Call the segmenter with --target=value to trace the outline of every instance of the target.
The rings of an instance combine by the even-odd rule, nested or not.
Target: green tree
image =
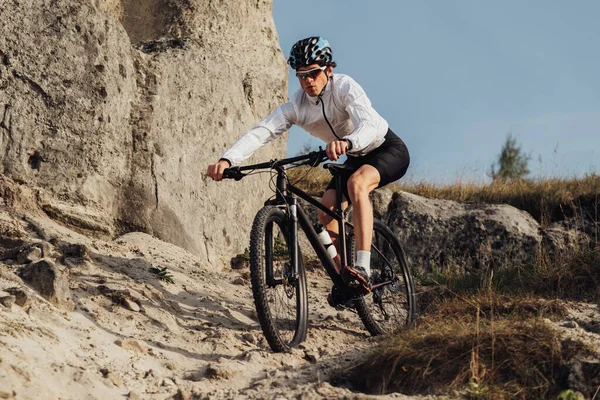
[[[307,154],[307,153],[318,150],[319,146],[314,144],[311,144],[311,142],[305,142],[300,149],[296,152],[295,156],[302,155]]]
[[[490,176],[494,181],[499,180],[505,181],[510,180],[519,180],[524,179],[529,172],[528,164],[531,158],[531,154],[525,154],[514,136],[510,132],[507,136],[497,160],[491,167]]]

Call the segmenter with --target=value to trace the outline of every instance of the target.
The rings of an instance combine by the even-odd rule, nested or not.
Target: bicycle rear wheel
[[[372,335],[387,334],[395,333],[404,327],[411,325],[414,320],[416,311],[416,303],[414,283],[408,266],[404,252],[398,240],[390,229],[382,221],[375,219],[371,250],[371,282],[373,289],[371,293],[355,301],[355,307],[366,328]],[[349,232],[349,255],[354,255],[355,241],[353,232]]]
[[[298,276],[295,278],[289,248],[289,224],[287,215],[279,208],[272,206],[266,206],[257,213],[253,224],[250,241],[250,265],[252,289],[256,308],[261,327],[266,339],[273,351],[280,352],[286,351],[304,341],[306,337],[308,314],[306,277],[301,254],[298,254]]]

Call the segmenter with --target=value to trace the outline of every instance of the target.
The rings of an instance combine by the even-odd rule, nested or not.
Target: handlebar
[[[226,168],[223,173],[223,179],[235,179],[237,182],[247,175],[242,172],[243,171],[262,169],[272,169],[282,167],[302,161],[304,162],[296,165],[310,165],[315,166],[327,160],[328,159],[325,151],[320,147],[318,151],[314,151],[303,155],[279,160],[275,159],[268,162],[250,165],[239,167],[240,166]]]
[[[237,181],[241,180],[241,179],[246,175],[240,172],[240,167],[229,167],[231,168],[226,168],[223,172],[223,179],[234,179]]]

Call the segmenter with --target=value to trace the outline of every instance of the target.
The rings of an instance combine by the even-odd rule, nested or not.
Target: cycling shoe
[[[341,274],[342,278],[348,287],[354,290],[360,294],[365,295],[371,292],[371,286],[368,275],[363,267],[357,266],[352,267],[346,266],[342,268]]]

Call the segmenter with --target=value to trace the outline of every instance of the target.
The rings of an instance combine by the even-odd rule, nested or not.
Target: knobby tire
[[[308,321],[308,311],[306,275],[300,251],[298,251],[298,276],[296,280],[289,280],[291,268],[289,250],[290,241],[288,216],[281,208],[274,206],[266,206],[257,213],[253,223],[250,239],[250,266],[252,290],[258,318],[264,335],[271,348],[276,352],[282,352],[287,351],[304,341],[306,337]],[[273,277],[272,282],[276,280],[284,282],[268,284],[269,276]],[[279,237],[278,242],[274,237]],[[289,303],[282,305],[278,303]],[[279,315],[283,313],[288,315]]]
[[[390,263],[398,279],[396,284],[383,286],[353,302],[359,316],[366,328],[372,335],[391,334],[395,333],[407,326],[411,325],[414,320],[416,312],[416,304],[415,289],[413,281],[404,252],[398,240],[389,227],[379,220],[375,219],[374,224],[373,244],[371,250],[371,256],[372,286],[382,281],[381,276],[385,274]],[[348,254],[355,254],[355,240],[353,232],[349,232],[348,249]],[[383,253],[389,264],[376,252],[375,247]],[[377,305],[374,300],[378,300]]]

